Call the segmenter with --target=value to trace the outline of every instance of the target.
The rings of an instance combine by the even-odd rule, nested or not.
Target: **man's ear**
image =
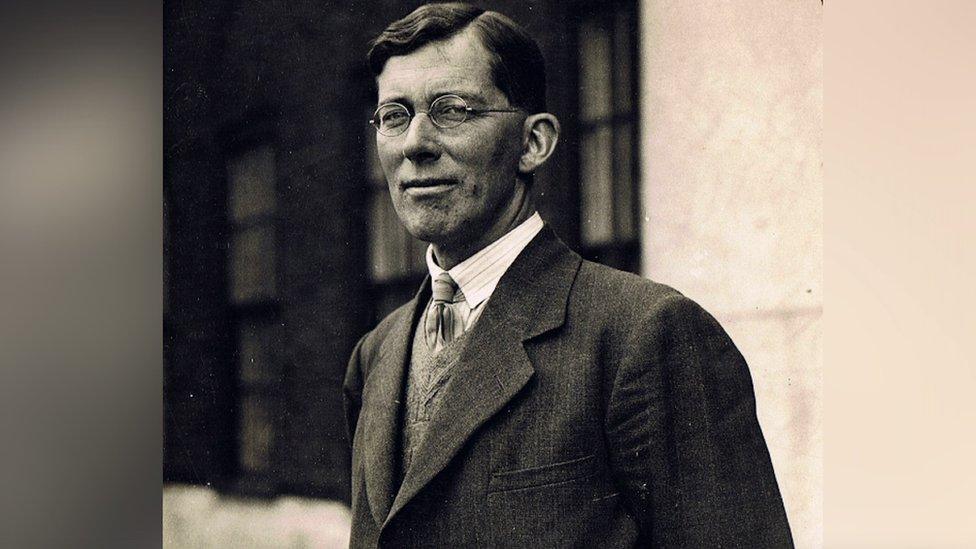
[[[560,131],[560,125],[556,116],[549,113],[537,113],[527,117],[523,126],[523,149],[518,168],[519,172],[523,174],[531,174],[548,160],[555,148]]]

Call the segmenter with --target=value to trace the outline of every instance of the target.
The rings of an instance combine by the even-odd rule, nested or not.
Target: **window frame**
[[[247,123],[233,126],[222,133],[221,146],[225,178],[224,209],[225,213],[225,275],[226,329],[228,344],[222,386],[232,404],[225,412],[221,423],[229,428],[223,466],[217,488],[224,493],[261,498],[271,498],[281,494],[282,480],[277,473],[280,468],[281,437],[287,428],[283,423],[287,378],[286,364],[279,358],[269,374],[272,378],[258,383],[249,383],[243,379],[241,364],[242,354],[241,330],[246,322],[272,324],[281,323],[283,281],[281,196],[278,154],[279,148],[273,115],[260,111],[245,117]],[[235,300],[233,285],[233,242],[238,231],[251,229],[260,226],[270,227],[272,231],[273,261],[273,294],[250,299]],[[265,213],[250,217],[241,222],[236,221],[231,210],[232,182],[229,168],[232,161],[262,147],[270,147],[273,172],[271,186],[275,201],[270,213]],[[259,471],[248,470],[242,462],[245,442],[242,435],[245,399],[255,394],[264,401],[271,433],[265,468]],[[281,357],[286,335],[280,326],[271,338],[276,347],[271,354]]]
[[[641,105],[639,96],[640,60],[640,35],[638,5],[635,0],[606,0],[597,2],[575,2],[572,32],[575,42],[574,60],[577,72],[575,96],[577,141],[575,150],[579,216],[578,232],[580,253],[584,258],[638,274],[641,268],[641,221],[640,118]],[[584,202],[585,198],[584,145],[586,138],[600,127],[610,127],[610,148],[613,159],[610,176],[613,196],[611,228],[612,236],[609,242],[591,243],[584,238]],[[581,68],[583,46],[581,36],[584,19],[598,19],[600,28],[607,31],[609,40],[610,68],[610,115],[594,120],[584,120],[581,105],[583,99],[581,90],[583,76]],[[616,209],[620,190],[620,179],[617,175],[618,161],[614,153],[617,137],[615,131],[630,124],[630,169],[627,178],[630,187],[623,190],[631,207],[623,214],[629,216],[630,236],[621,236],[622,222]],[[629,91],[622,91],[616,82],[616,57],[619,53],[616,23],[621,13],[627,22],[626,31],[629,35],[628,52],[630,59],[628,72]],[[627,93],[630,98],[629,112],[619,113],[616,108],[621,93]]]

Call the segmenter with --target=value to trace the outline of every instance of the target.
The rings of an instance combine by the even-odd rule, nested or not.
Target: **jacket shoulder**
[[[414,309],[414,299],[411,299],[397,308],[386,316],[371,330],[362,337],[358,346],[359,354],[362,364],[369,364],[373,359],[392,330],[396,326],[402,321],[409,322]]]
[[[692,301],[676,289],[653,280],[583,259],[575,285],[576,294],[598,307],[603,304],[611,308],[618,314],[627,311],[646,312],[649,307],[674,302]]]
[[[647,342],[661,336],[676,337],[683,333],[724,333],[715,319],[696,302],[670,286],[633,274],[584,260],[582,264],[571,295],[569,314],[573,321],[599,331],[601,338],[612,346],[630,347],[639,342]]]

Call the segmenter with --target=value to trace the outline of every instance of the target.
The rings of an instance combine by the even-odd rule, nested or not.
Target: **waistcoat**
[[[413,337],[408,374],[406,378],[405,398],[400,420],[401,427],[399,481],[403,479],[410,466],[412,457],[422,441],[430,419],[439,402],[443,390],[450,378],[452,369],[459,361],[473,328],[467,330],[434,355],[425,340],[424,323],[418,322]]]

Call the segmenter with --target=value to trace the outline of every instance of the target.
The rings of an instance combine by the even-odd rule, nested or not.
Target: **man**
[[[391,314],[357,344],[344,385],[352,443],[352,546],[725,547],[790,547],[793,542],[757,416],[748,366],[717,322],[693,302],[666,286],[583,260],[567,248],[541,220],[529,195],[533,172],[551,156],[559,136],[559,121],[545,110],[545,73],[541,52],[528,34],[505,16],[462,4],[435,4],[422,7],[388,27],[373,43],[368,58],[378,86],[377,147],[395,209],[410,234],[430,243],[427,258],[430,275],[414,299]]]

